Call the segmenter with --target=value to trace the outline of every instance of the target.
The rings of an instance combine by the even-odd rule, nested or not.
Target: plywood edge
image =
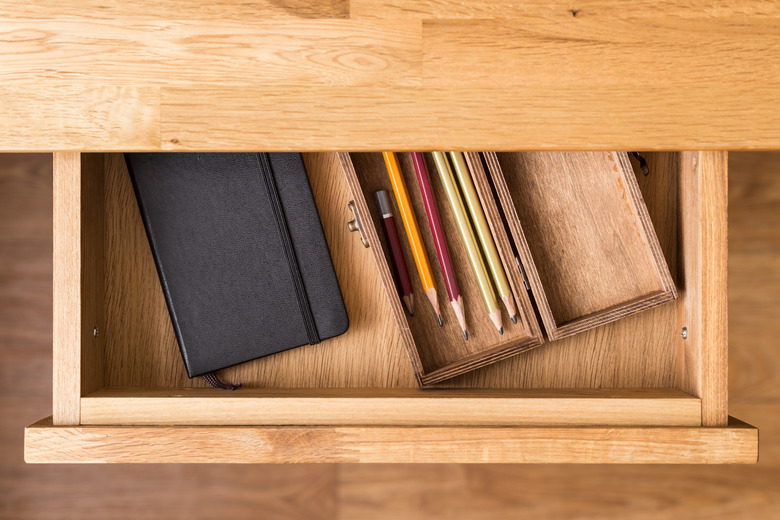
[[[526,426],[531,425],[700,426],[701,408],[700,399],[675,389],[602,390],[548,390],[526,391],[444,389],[429,391],[409,389],[383,390],[379,389],[291,390],[261,390],[229,392],[128,389],[95,392],[82,399],[81,424],[102,425],[296,425],[300,426],[353,425],[397,426]]]
[[[521,353],[541,346],[543,342],[541,338],[533,336],[509,345],[501,346],[486,351],[478,352],[436,370],[426,373],[422,377],[422,383],[426,386],[443,382],[451,378],[494,363]]]
[[[351,427],[171,426],[53,426],[50,417],[28,427],[25,431],[25,460],[29,463],[408,463],[732,463],[756,463],[758,453],[758,431],[749,425],[736,421],[725,427],[468,427]]]

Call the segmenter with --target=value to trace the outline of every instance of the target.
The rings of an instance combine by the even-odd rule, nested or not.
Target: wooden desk
[[[155,150],[297,150],[455,149],[476,150],[619,149],[658,150],[772,149],[780,146],[780,83],[778,7],[764,2],[683,3],[633,3],[630,9],[595,0],[578,4],[545,2],[385,2],[370,0],[246,4],[237,0],[153,2],[138,0],[105,7],[97,0],[74,1],[57,7],[0,2],[1,149],[80,152]],[[109,354],[147,347],[134,341],[111,351],[120,336],[108,329],[91,344],[94,317],[113,313],[109,243],[119,236],[98,222],[102,216],[131,209],[130,201],[116,198],[116,156],[69,153],[55,155],[55,401],[53,422],[40,422],[27,430],[27,459],[38,462],[203,460],[218,461],[398,461],[751,462],[757,455],[757,430],[728,420],[726,373],[726,167],[723,153],[682,153],[678,181],[681,270],[693,285],[665,328],[693,327],[701,333],[684,344],[675,336],[660,340],[669,350],[667,370],[645,379],[637,357],[615,359],[617,385],[599,376],[577,386],[577,376],[560,380],[585,390],[650,388],[657,392],[643,406],[657,406],[671,387],[702,410],[698,425],[617,425],[626,415],[588,424],[566,425],[565,398],[548,427],[521,420],[508,431],[491,424],[445,428],[437,433],[420,426],[408,431],[388,423],[374,432],[352,421],[346,426],[197,425],[185,428],[180,418],[160,426],[143,425],[145,405],[157,402],[156,388],[169,389],[161,398],[177,400],[180,384],[164,342],[170,340],[160,308],[145,322],[151,359],[161,355],[169,376],[131,374],[135,386],[121,395],[138,412],[133,419],[85,417],[85,411],[106,410],[121,379]],[[391,377],[375,374],[352,386],[378,388],[374,397],[388,398],[382,387],[406,387],[402,365],[395,364]],[[385,323],[360,331],[378,343],[388,365],[398,360]],[[196,452],[188,449],[204,435],[230,445],[245,439],[247,449]],[[537,390],[545,364],[541,357],[516,389]],[[604,352],[614,352],[622,336],[609,330]],[[654,322],[645,321],[637,338],[648,338]],[[451,445],[466,442],[472,449],[453,454]],[[127,214],[119,230],[132,230],[132,214]],[[490,377],[473,386],[501,386]],[[310,438],[309,451],[291,439]],[[115,272],[139,276],[135,266]],[[174,402],[186,411],[196,400]],[[519,393],[521,407],[534,396]],[[579,340],[592,348],[598,337]],[[260,392],[253,404],[272,398]],[[299,379],[281,376],[284,386]],[[339,248],[348,259],[352,245]],[[289,451],[269,453],[262,446]]]

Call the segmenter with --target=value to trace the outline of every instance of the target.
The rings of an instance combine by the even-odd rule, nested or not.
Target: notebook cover
[[[192,377],[310,343],[312,326],[307,333],[304,306],[308,301],[316,336],[321,340],[342,334],[348,327],[348,318],[301,155],[294,153],[132,153],[125,156],[175,332],[188,374]],[[271,190],[264,176],[269,174],[277,189]],[[285,221],[291,247],[285,250]],[[298,288],[291,256],[297,262]]]

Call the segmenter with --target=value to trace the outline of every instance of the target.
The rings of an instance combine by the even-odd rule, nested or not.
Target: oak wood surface
[[[81,399],[81,424],[100,425],[305,425],[473,426],[547,425],[696,426],[701,424],[701,401],[676,389],[622,390],[538,391],[488,390],[482,391],[449,389],[445,391],[350,389],[320,390],[248,390],[226,396],[222,391],[183,389],[179,390],[111,389],[94,392]]]
[[[728,299],[722,296],[727,289],[728,189],[727,157],[725,152],[703,154],[688,152],[683,154],[681,161],[684,172],[680,196],[684,202],[680,223],[683,257],[682,268],[685,306],[681,309],[682,326],[686,329],[687,337],[678,339],[678,377],[680,388],[702,398],[702,424],[708,426],[725,424],[728,416],[728,313]],[[692,222],[699,223],[691,227]]]
[[[81,232],[82,192],[80,154],[76,153],[59,154],[54,157],[54,168],[58,173],[53,180],[53,256],[62,260],[53,264],[53,297],[54,301],[53,324],[53,357],[54,361],[53,380],[53,424],[78,424],[80,415],[81,379],[82,308],[81,303],[83,285]]]
[[[289,150],[466,149],[470,150],[651,149],[767,149],[780,147],[780,65],[775,57],[780,41],[776,4],[765,0],[704,2],[642,1],[629,7],[603,0],[510,2],[431,0],[327,0],[322,2],[209,0],[205,2],[137,0],[111,3],[75,0],[29,4],[5,0],[0,3],[0,57],[2,150]]]
[[[729,215],[730,413],[760,428],[761,454],[758,466],[700,466],[420,465],[280,465],[276,466],[88,465],[24,465],[22,457],[23,427],[51,412],[51,194],[51,156],[0,155],[0,409],[5,419],[0,425],[0,519],[94,518],[137,519],[140,502],[147,518],[257,518],[259,510],[268,519],[418,519],[442,516],[460,519],[561,518],[584,519],[666,519],[775,518],[780,504],[780,489],[775,484],[780,477],[780,393],[780,350],[776,341],[780,283],[778,226],[770,225],[780,212],[780,155],[763,153],[729,154]],[[653,155],[646,156],[652,168]],[[188,500],[171,500],[184,495]]]
[[[733,418],[728,427],[530,427],[526,428],[477,426],[468,428],[367,426],[314,427],[252,426],[84,426],[54,427],[49,417],[27,427],[25,434],[25,461],[52,463],[142,463],[151,461],[173,463],[291,463],[323,462],[400,463],[406,462],[469,463],[680,463],[686,464],[739,463],[755,463],[758,456],[758,430]]]

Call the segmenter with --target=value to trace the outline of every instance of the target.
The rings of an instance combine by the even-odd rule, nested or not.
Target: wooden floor
[[[187,518],[418,519],[437,517],[474,519],[529,518],[687,519],[692,518],[780,518],[780,228],[780,153],[734,153],[730,155],[730,413],[760,428],[760,460],[759,465],[706,467],[455,465],[209,466],[205,465],[47,466],[24,465],[22,457],[23,427],[51,413],[51,174],[50,155],[0,155],[0,418],[0,519],[44,518],[85,519]]]

